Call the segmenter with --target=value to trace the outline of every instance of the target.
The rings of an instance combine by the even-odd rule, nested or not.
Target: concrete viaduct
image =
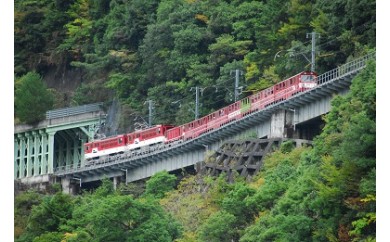
[[[61,182],[64,192],[72,192],[84,183],[101,180],[105,177],[113,178],[114,186],[120,179],[126,182],[131,182],[146,178],[161,170],[173,171],[185,167],[196,165],[203,161],[208,150],[217,150],[226,140],[249,138],[294,138],[307,139],[312,137],[311,123],[330,111],[330,103],[333,95],[342,95],[348,92],[353,77],[366,66],[367,61],[376,59],[374,52],[318,76],[318,86],[310,90],[300,93],[289,99],[265,108],[196,138],[180,143],[145,149],[99,160],[93,166],[86,166],[83,161],[82,144],[93,136],[94,128],[101,124],[105,117],[99,110],[82,114],[91,118],[77,121],[70,120],[59,126],[47,124],[34,129],[15,129],[15,180],[19,179],[25,183],[48,182]]]

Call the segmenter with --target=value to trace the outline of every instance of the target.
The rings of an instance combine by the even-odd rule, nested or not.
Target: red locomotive
[[[107,155],[112,155],[124,153],[124,152],[137,149],[143,146],[147,146],[162,143],[166,143],[166,138],[164,134],[169,129],[175,127],[170,125],[156,125],[156,126],[143,130],[137,131],[130,133],[102,139],[97,140],[84,144],[84,155],[87,160],[95,159]]]
[[[304,71],[273,86],[263,90],[196,120],[176,127],[171,125],[157,125],[147,129],[103,139],[93,141],[84,145],[85,158],[88,160],[102,156],[108,155],[112,155],[138,149],[145,146],[150,146],[161,143],[169,143],[179,141],[184,141],[195,138],[203,134],[220,127],[232,121],[241,119],[242,117],[251,113],[262,109],[268,106],[287,99],[296,94],[315,87],[317,84],[317,73]]]
[[[102,139],[87,143],[84,144],[84,155],[85,159],[89,160],[95,158],[97,158],[101,156],[118,154],[119,153],[124,153],[126,150],[126,143],[127,139],[126,135],[120,135],[116,136]]]

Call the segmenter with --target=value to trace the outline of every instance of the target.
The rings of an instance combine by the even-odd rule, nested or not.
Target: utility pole
[[[195,108],[195,120],[198,119],[199,115],[199,92],[200,88],[198,86],[196,87],[195,88],[196,93]],[[191,87],[190,91],[194,90],[193,89],[193,87]]]
[[[144,103],[144,104],[148,103],[149,115],[148,124],[150,128],[152,125],[152,117],[153,105],[153,101],[151,100],[149,100]]]
[[[194,88],[196,89],[196,99],[195,114],[195,120],[198,119],[199,115],[199,87]]]
[[[306,38],[309,38],[311,36],[312,47],[311,54],[311,71],[314,72],[315,70],[315,49],[316,39],[317,33],[315,32],[311,32],[313,33],[307,33]],[[317,36],[320,38],[320,35]]]
[[[241,87],[239,87],[239,76],[243,74],[239,69],[236,69],[235,72],[235,86],[234,90],[235,102],[238,101],[240,93],[239,91]]]

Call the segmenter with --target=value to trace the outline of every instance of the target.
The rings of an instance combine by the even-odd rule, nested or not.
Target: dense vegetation
[[[143,192],[137,187],[131,184],[114,191],[109,181],[104,181],[102,186],[93,193],[86,193],[81,196],[72,197],[58,193],[51,195],[41,196],[33,192],[27,192],[15,198],[15,233],[16,241],[151,241],[202,242],[239,241],[243,242],[270,241],[376,241],[376,81],[375,62],[371,62],[353,81],[350,92],[344,96],[336,96],[332,102],[332,110],[325,117],[326,124],[321,134],[315,139],[314,146],[292,149],[292,144],[286,143],[278,150],[266,158],[264,165],[258,175],[248,182],[237,176],[234,183],[228,183],[223,174],[218,178],[198,175],[185,177],[175,188],[176,177],[165,172],[158,173],[147,181]]]
[[[53,242],[58,241],[127,241],[173,241],[181,235],[181,227],[158,203],[157,197],[147,192],[149,190],[158,190],[162,192],[172,189],[174,184],[170,183],[164,184],[163,182],[169,180],[175,181],[175,177],[164,172],[146,182],[146,192],[140,197],[136,198],[131,195],[124,195],[121,188],[113,192],[113,184],[108,180],[104,180],[101,186],[92,193],[85,192],[82,196],[74,197],[57,192],[53,195],[40,195],[32,190],[15,197],[15,241]]]
[[[149,108],[143,103],[148,100],[154,101],[153,122],[179,124],[193,119],[195,95],[193,87],[202,87],[200,115],[206,114],[231,102],[234,98],[234,77],[231,72],[239,68],[245,74],[240,77],[241,97],[266,87],[286,77],[310,68],[305,56],[310,59],[311,41],[305,34],[315,32],[322,38],[317,38],[316,71],[321,73],[344,63],[349,59],[362,55],[375,48],[376,25],[375,0],[318,0],[314,1],[300,0],[279,1],[227,0],[223,1],[207,0],[132,0],[128,1],[116,0],[15,0],[14,24],[15,52],[15,81],[32,71],[39,73],[52,89],[55,97],[53,108],[102,101],[109,102],[115,97],[119,98],[125,106],[126,116],[134,115],[130,121],[138,116],[145,117]],[[22,118],[24,109],[15,102],[16,115],[22,122],[30,122]],[[64,85],[78,87],[70,92],[65,91]],[[15,91],[15,100],[23,98],[22,94]]]

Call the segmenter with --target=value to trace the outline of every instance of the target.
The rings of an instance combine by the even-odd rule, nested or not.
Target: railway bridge
[[[234,139],[257,138],[287,138],[308,139],[314,135],[311,124],[316,121],[321,120],[321,116],[329,112],[331,107],[330,103],[333,95],[342,95],[348,92],[351,81],[356,74],[365,67],[368,60],[375,59],[375,52],[338,67],[323,74],[318,77],[318,85],[314,88],[298,94],[287,100],[280,102],[248,115],[239,120],[230,123],[193,139],[183,142],[151,148],[147,147],[136,152],[125,153],[114,157],[102,158],[90,166],[86,166],[80,158],[75,161],[68,160],[64,162],[56,161],[44,171],[57,181],[61,182],[64,192],[72,192],[84,183],[100,180],[105,177],[112,178],[115,186],[118,181],[124,179],[126,183],[143,179],[151,176],[155,173],[162,170],[173,171],[181,168],[200,164],[210,150],[216,151],[224,142]],[[33,173],[25,173],[25,177],[33,176],[38,173],[35,168]],[[19,166],[17,170],[24,171]],[[29,165],[36,164],[35,160]],[[16,171],[14,177],[18,179]],[[73,136],[67,132],[68,137]]]
[[[66,108],[48,111],[46,114],[46,119],[35,125],[14,125],[14,179],[26,183],[45,183],[52,182],[55,177],[54,172],[57,167],[67,166],[68,167],[84,167],[83,150],[83,144],[89,139],[93,138],[96,131],[104,122],[106,116],[102,109],[102,103],[98,103],[81,106]]]

